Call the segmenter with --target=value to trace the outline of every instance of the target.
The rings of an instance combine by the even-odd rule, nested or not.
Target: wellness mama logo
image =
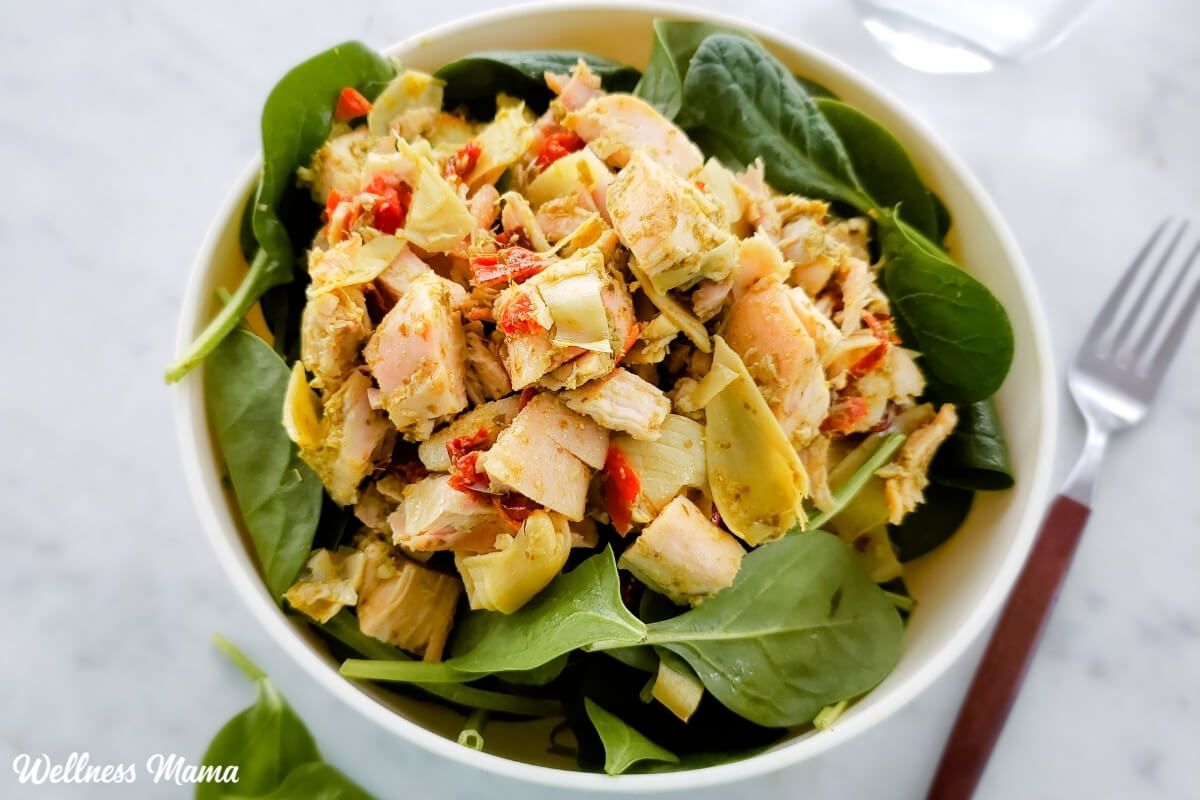
[[[137,764],[92,764],[89,753],[71,753],[62,763],[55,763],[47,754],[33,755],[21,753],[13,760],[13,770],[19,783],[35,785],[50,784],[111,784],[134,783],[140,778]],[[189,764],[184,757],[175,754],[153,754],[145,762],[145,773],[153,783],[182,785],[206,783],[238,783],[238,766],[231,766]]]

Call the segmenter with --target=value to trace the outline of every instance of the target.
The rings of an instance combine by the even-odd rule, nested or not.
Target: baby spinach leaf
[[[708,36],[696,50],[684,80],[684,100],[692,126],[703,128],[702,144],[735,157],[737,164],[746,164],[761,156],[765,164],[767,181],[780,190],[843,201],[863,210],[873,205],[859,183],[845,147],[811,98],[779,62],[757,42],[725,33]]]
[[[888,525],[888,534],[897,552],[897,558],[902,562],[910,561],[931,551],[948,539],[962,524],[969,512],[974,496],[974,491],[932,483],[924,489],[925,500],[906,516],[900,525]]]
[[[930,197],[934,210],[935,216],[937,223],[937,234],[933,240],[944,249],[945,241],[952,224],[952,218],[948,208],[938,194],[930,189]]]
[[[938,220],[931,193],[922,181],[902,145],[880,124],[851,106],[836,100],[821,98],[815,101],[818,108],[841,140],[863,189],[880,208],[898,208],[899,216],[927,237],[938,239]]]
[[[600,77],[604,88],[610,91],[629,91],[637,84],[641,73],[634,68],[588,52],[566,50],[522,51],[498,51],[475,53],[450,63],[437,70],[434,75],[445,82],[444,107],[450,111],[464,106],[475,119],[485,120],[494,117],[496,95],[502,92],[525,101],[530,108],[538,112],[544,111],[554,95],[545,83],[544,72],[568,73],[580,59],[584,60],[592,71]]]
[[[586,712],[602,741],[605,751],[605,772],[610,775],[622,774],[631,766],[639,762],[648,760],[673,763],[680,761],[677,756],[652,741],[614,715],[604,709],[589,698],[585,698]]]
[[[791,726],[809,722],[822,707],[859,695],[875,686],[894,667],[900,652],[903,627],[894,607],[859,564],[853,552],[839,538],[821,531],[786,537],[753,550],[744,559],[734,584],[685,614],[650,625],[648,641],[674,652],[690,664],[710,693],[731,710],[753,722],[763,725]]]
[[[298,718],[267,676],[229,642],[218,634],[213,637],[218,646],[257,685],[258,695],[254,704],[232,718],[215,736],[201,760],[201,765],[219,767],[237,766],[237,782],[233,784],[210,782],[197,784],[195,800],[215,800],[239,796],[254,797],[266,794],[276,789],[295,768],[307,763],[321,761],[314,741],[302,721]]]
[[[457,706],[530,716],[550,716],[561,712],[560,703],[550,699],[532,698],[453,683],[416,683],[415,687],[428,694]],[[350,611],[344,609],[337,615],[322,625],[315,623],[321,630],[359,654],[375,660],[413,662],[413,657],[401,650],[364,634],[360,630],[357,619]]]
[[[342,87],[353,87],[372,100],[395,74],[388,61],[359,42],[345,42],[313,57],[290,70],[276,85],[265,102],[262,117],[263,172],[253,202],[250,225],[260,249],[255,253],[248,272],[231,299],[167,371],[167,382],[175,382],[208,356],[267,289],[291,282],[296,257],[287,227],[276,208],[295,181],[295,169],[308,164],[331,130],[334,107]]]
[[[941,446],[930,470],[931,477],[938,483],[963,489],[991,491],[1009,489],[1014,485],[1013,471],[1008,447],[994,399],[988,398],[959,408],[959,422],[952,434]]]
[[[226,464],[241,515],[253,543],[271,596],[279,598],[289,587],[308,558],[320,513],[324,489],[318,476],[300,459],[280,420],[290,370],[266,342],[247,330],[238,328],[219,344],[208,360],[205,377],[205,397],[210,421]]]
[[[372,796],[355,784],[341,772],[326,762],[310,762],[293,769],[276,789],[268,794],[261,795],[259,800],[297,800],[301,798],[308,800],[372,800]]]
[[[633,93],[651,104],[666,117],[674,120],[683,127],[688,127],[683,100],[683,85],[690,61],[702,42],[709,36],[717,33],[749,38],[745,33],[729,27],[706,22],[655,19],[653,23],[654,36],[647,67]]]
[[[906,344],[921,352],[920,363],[934,393],[960,403],[971,403],[991,397],[1000,387],[1012,361],[1014,346],[1012,327],[1004,308],[986,287],[948,259],[934,244],[890,212],[880,211],[877,220],[884,256],[881,277]]]
[[[441,663],[409,663],[347,660],[340,671],[346,677],[409,682],[449,682],[470,680],[483,675],[537,668],[566,653],[585,647],[616,647],[639,644],[645,636],[646,626],[625,608],[620,598],[618,577],[612,550],[607,548],[570,571],[560,575],[521,609],[508,615],[497,612],[475,611],[466,614],[460,624],[464,630],[460,634],[475,643],[468,650]]]

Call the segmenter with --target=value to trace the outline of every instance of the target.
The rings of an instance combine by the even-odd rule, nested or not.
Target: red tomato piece
[[[541,508],[541,506],[527,497],[518,493],[511,492],[503,495],[493,496],[492,502],[499,513],[514,530],[519,530],[525,519]]]
[[[341,91],[337,100],[334,115],[336,120],[347,121],[367,114],[372,109],[372,104],[362,94],[352,87],[345,87]]]
[[[605,507],[613,526],[619,534],[624,535],[630,531],[632,520],[632,508],[640,491],[640,481],[624,453],[618,447],[609,447],[604,468],[603,496]]]
[[[501,315],[498,325],[505,332],[511,334],[530,334],[546,330],[536,319],[532,303],[528,295],[522,294],[509,303]]]
[[[822,431],[828,432],[851,433],[866,416],[869,411],[869,405],[864,398],[851,396],[839,399],[832,407],[829,414],[820,427]]]
[[[482,427],[474,433],[452,439],[446,443],[446,451],[451,462],[455,463],[469,452],[481,449],[481,445],[486,444],[489,438],[489,433],[486,427]]]
[[[503,248],[493,255],[489,254],[472,256],[470,260],[473,281],[476,285],[486,287],[501,286],[510,283],[520,283],[539,273],[548,266],[548,262],[541,256],[523,247],[515,246]]]
[[[538,168],[543,170],[551,164],[570,153],[580,150],[585,146],[585,142],[575,134],[570,132],[554,133],[547,137],[535,163]]]

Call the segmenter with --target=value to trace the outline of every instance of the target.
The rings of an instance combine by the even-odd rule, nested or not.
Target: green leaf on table
[[[256,796],[257,800],[336,800],[372,800],[372,796],[354,783],[337,769],[325,762],[311,762],[300,766],[291,771],[280,785],[268,794]]]
[[[931,466],[930,475],[938,483],[963,489],[992,491],[1010,489],[1014,484],[1013,468],[1006,439],[994,398],[958,407],[959,421],[951,435],[941,446]]]
[[[482,675],[538,668],[571,651],[587,647],[605,648],[640,644],[646,635],[646,626],[625,608],[620,598],[618,577],[612,550],[607,548],[570,571],[557,576],[549,585],[518,611],[507,615],[498,612],[474,611],[466,614],[460,623],[460,635],[473,643],[468,649],[442,663],[407,663],[347,660],[340,671],[347,677],[380,680],[447,682],[470,680]]]
[[[465,107],[474,119],[485,120],[494,117],[496,96],[501,92],[523,100],[536,112],[544,111],[554,95],[545,83],[545,72],[568,74],[580,59],[586,62],[593,73],[597,74],[606,90],[616,92],[632,90],[641,75],[635,68],[591,53],[571,50],[513,51],[498,50],[474,53],[443,66],[433,74],[445,82],[443,107],[450,111]]]
[[[896,556],[902,562],[910,561],[928,553],[944,542],[959,529],[969,513],[974,496],[974,491],[943,485],[935,482],[928,485],[924,490],[925,500],[904,518],[900,525],[888,525],[888,535],[896,550]]]
[[[731,710],[760,725],[789,726],[809,722],[822,707],[865,693],[886,676],[899,658],[903,624],[892,604],[861,567],[853,552],[833,534],[813,531],[760,546],[745,557],[733,585],[687,613],[649,625],[649,643],[660,645],[682,657],[695,671],[708,691]]]
[[[988,398],[1000,388],[1013,358],[1014,346],[1012,326],[1002,305],[984,285],[953,263],[929,240],[889,212],[880,211],[877,221],[882,240],[884,264],[881,274],[884,289],[890,300],[905,344],[921,352],[920,364],[929,382],[931,393],[959,403],[971,403]]]
[[[585,698],[586,712],[600,737],[605,751],[605,772],[610,775],[622,774],[632,766],[643,761],[653,761],[675,763],[679,761],[677,756],[652,741],[614,715],[604,709],[589,698]]]
[[[209,358],[205,373],[205,398],[210,422],[215,433],[244,522],[254,546],[267,586],[273,597],[278,598],[289,588],[308,558],[320,514],[324,490],[320,479],[301,458],[280,421],[289,373],[287,366],[267,343],[246,329],[239,328],[222,341]]]
[[[292,282],[296,260],[291,233],[280,214],[279,205],[294,186],[297,167],[306,166],[330,133],[337,98],[344,87],[353,87],[369,99],[374,98],[395,74],[389,62],[362,43],[346,41],[295,66],[276,84],[265,102],[261,120],[263,171],[253,202],[250,225],[259,248],[251,260],[250,269],[228,303],[168,369],[167,380],[174,383],[209,355],[267,290]]]
[[[938,240],[939,223],[931,193],[919,176],[904,148],[886,128],[850,105],[827,98],[818,98],[815,104],[843,143],[860,184],[876,205],[882,208],[898,208],[900,217],[927,237]]]
[[[258,695],[254,704],[232,718],[215,736],[201,760],[201,765],[221,770],[236,766],[237,778],[235,783],[203,782],[196,785],[195,800],[231,800],[262,797],[279,798],[304,797],[325,800],[363,800],[371,797],[339,772],[323,762],[313,739],[306,726],[292,710],[270,679],[239,650],[218,634],[214,636],[215,644],[257,685]]]
[[[846,149],[813,100],[783,65],[757,42],[737,36],[718,34],[707,37],[695,51],[682,87],[690,125],[703,129],[702,146],[716,149],[718,156],[742,166],[762,156],[768,182],[779,190],[842,201],[861,209],[871,208],[870,199],[861,188]]]

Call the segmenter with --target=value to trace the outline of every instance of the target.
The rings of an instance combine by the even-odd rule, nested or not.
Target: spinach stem
[[[341,664],[340,673],[347,678],[397,682],[420,683],[462,683],[482,676],[458,671],[445,663],[430,663],[418,661],[347,659]]]
[[[230,299],[189,346],[167,369],[166,380],[169,384],[177,382],[208,356],[216,347],[236,326],[258,299],[267,286],[267,273],[271,260],[264,249],[258,249],[247,273]]]
[[[459,744],[481,752],[484,747],[483,731],[489,720],[490,712],[483,709],[475,709],[469,716],[457,738]]]
[[[822,708],[813,719],[813,725],[818,730],[825,730],[830,727],[837,718],[841,716],[848,704],[848,700],[843,700],[835,704]]]
[[[809,519],[805,530],[816,530],[840,513],[866,485],[875,472],[887,462],[907,437],[901,433],[894,433],[886,438],[868,460],[840,487],[833,494],[833,507]]]
[[[887,597],[898,610],[907,612],[912,610],[915,606],[915,602],[911,597],[885,590],[883,590]]]
[[[223,635],[218,632],[214,632],[212,637],[215,645],[240,669],[250,678],[255,681],[262,681],[267,679],[267,675]]]

